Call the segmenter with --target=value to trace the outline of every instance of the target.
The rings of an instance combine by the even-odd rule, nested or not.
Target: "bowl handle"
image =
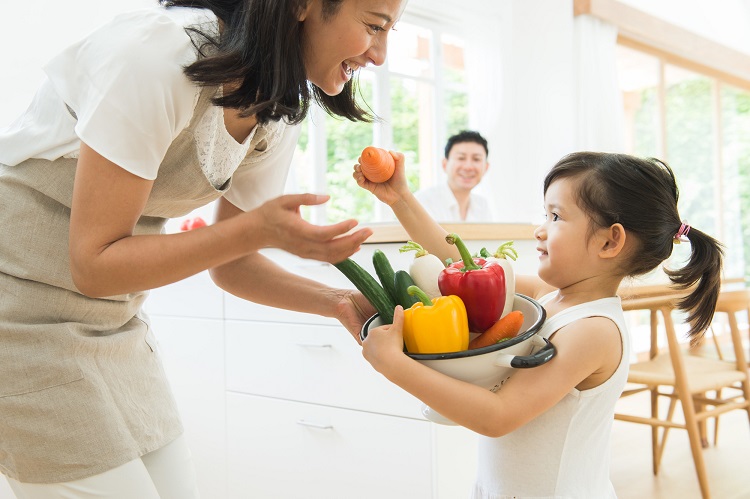
[[[547,339],[535,335],[533,339],[535,343],[543,345],[541,349],[529,355],[523,356],[518,356],[500,353],[495,360],[495,364],[502,367],[525,368],[533,368],[545,364],[555,356],[556,350],[553,344]]]

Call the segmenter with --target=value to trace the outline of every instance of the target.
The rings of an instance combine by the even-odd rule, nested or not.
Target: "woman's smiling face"
[[[300,19],[303,23],[302,32],[303,54],[307,79],[328,95],[336,95],[340,93],[355,71],[369,64],[382,65],[386,59],[388,33],[403,11],[408,0],[343,0],[332,15],[324,16],[323,9],[324,0],[309,0],[307,7],[300,15]]]

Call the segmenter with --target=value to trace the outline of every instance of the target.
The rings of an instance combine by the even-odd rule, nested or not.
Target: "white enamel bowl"
[[[491,391],[497,391],[516,369],[537,367],[544,364],[553,358],[556,352],[554,346],[546,339],[537,335],[546,317],[545,309],[536,301],[524,295],[516,294],[514,298],[513,310],[521,310],[524,315],[524,321],[520,332],[513,338],[482,348],[457,352],[434,354],[415,354],[407,353],[408,356],[427,366],[451,377],[483,387]],[[383,324],[377,313],[364,324],[359,336],[364,341],[369,330]],[[444,424],[454,424],[424,405],[423,414],[427,419]]]

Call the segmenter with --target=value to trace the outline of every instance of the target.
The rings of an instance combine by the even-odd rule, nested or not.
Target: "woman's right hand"
[[[361,157],[354,167],[353,177],[359,186],[371,192],[382,202],[391,207],[410,193],[406,179],[404,155],[402,153],[389,151],[393,157],[395,162],[395,169],[393,174],[390,179],[382,183],[378,183],[370,181],[365,177],[361,171]]]
[[[279,248],[303,258],[333,263],[343,261],[357,251],[362,243],[373,233],[371,228],[362,228],[351,232],[357,225],[357,221],[352,219],[329,225],[321,226],[308,223],[301,216],[299,207],[323,204],[330,199],[328,195],[306,194],[283,195],[268,201],[256,209],[247,213],[249,217],[255,212],[259,221],[258,232],[252,239],[259,237],[265,247]]]

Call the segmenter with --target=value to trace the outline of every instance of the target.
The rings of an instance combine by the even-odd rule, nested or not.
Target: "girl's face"
[[[539,277],[552,286],[561,289],[582,281],[596,274],[596,259],[598,252],[589,231],[591,219],[577,204],[574,194],[579,182],[574,178],[561,178],[550,184],[545,195],[545,207],[546,221],[535,230],[539,255]]]
[[[388,33],[401,14],[408,0],[344,0],[334,15],[327,19],[323,18],[323,0],[309,0],[307,7],[300,17],[303,22],[302,32],[303,54],[307,79],[328,95],[336,95],[340,93],[355,71],[362,67],[372,64],[379,66],[384,63],[387,50],[386,45]]]

